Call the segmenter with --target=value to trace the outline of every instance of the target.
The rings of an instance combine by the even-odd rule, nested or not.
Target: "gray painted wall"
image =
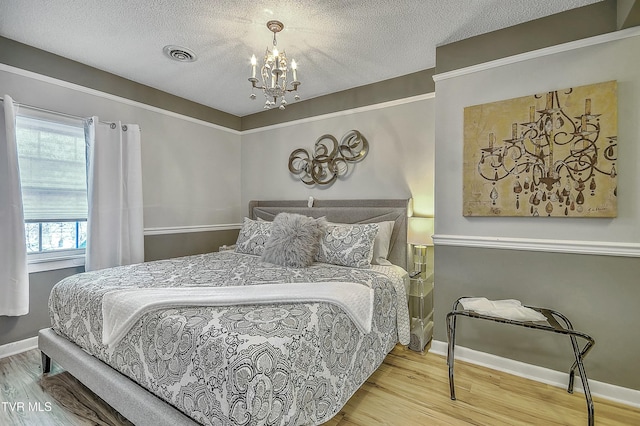
[[[594,4],[571,10],[492,32],[438,47],[436,51],[436,73],[442,73],[485,62],[593,36],[615,31],[617,27],[617,7],[616,0],[606,0]]]
[[[639,121],[640,101],[640,57],[628,53],[640,51],[640,36],[632,37],[536,58],[436,81],[437,92],[435,165],[437,186],[435,192],[435,235],[449,235],[461,238],[472,237],[542,239],[558,243],[573,241],[606,242],[613,246],[640,243],[640,195],[637,190],[640,177]],[[618,177],[618,217],[611,219],[532,218],[474,218],[462,216],[463,108],[467,106],[609,80],[618,80],[618,140],[619,144]],[[595,337],[596,345],[585,361],[589,378],[634,389],[640,389],[640,373],[635,364],[640,349],[634,324],[640,323],[640,311],[633,307],[640,293],[637,277],[640,266],[638,257],[543,253],[528,251],[439,246],[436,237],[435,260],[435,339],[446,341],[444,317],[456,298],[467,295],[519,299],[527,304],[551,307],[568,315],[575,327]],[[571,357],[565,353],[567,343],[509,328],[465,323],[459,343],[470,348],[563,371],[569,368]]]
[[[241,219],[240,192],[240,136],[237,132],[179,115],[164,113],[158,109],[150,109],[127,101],[62,82],[30,74],[8,67],[0,67],[0,94],[10,94],[17,102],[78,116],[98,115],[102,120],[120,120],[124,122],[141,124],[142,132],[142,166],[145,228],[222,225],[239,223]],[[22,317],[0,317],[0,345],[34,337],[38,330],[49,325],[47,302],[50,291],[54,284],[64,277],[81,271],[80,268],[30,274],[30,314]],[[146,260],[191,254],[235,241],[236,230],[195,234],[175,234],[145,237]]]
[[[640,343],[637,325],[640,321],[637,304],[640,299],[640,262],[637,258],[570,254],[437,246],[435,250],[435,288],[434,293],[435,339],[446,342],[445,316],[457,298],[463,296],[482,296],[492,299],[518,299],[529,305],[552,308],[566,315],[577,329],[591,335],[597,343],[584,361],[588,378],[633,389],[640,389],[640,380],[637,365]],[[567,373],[574,360],[569,339],[564,336],[484,321],[459,318],[456,342],[462,346]]]
[[[630,28],[635,26],[640,25],[640,0],[617,0],[617,23],[618,29]]]
[[[319,199],[413,198],[415,212],[420,215],[431,216],[433,212],[433,196],[434,176],[433,172],[434,132],[434,110],[436,102],[433,97],[372,110],[355,111],[278,126],[242,135],[242,203],[245,207],[251,199],[272,199],[305,200],[310,196]],[[288,159],[294,149],[303,148],[311,152],[317,139],[325,134],[331,134],[339,140],[351,128],[360,131],[368,140],[370,147],[368,155],[360,162],[349,165],[349,174],[328,186],[307,186],[288,170]]]
[[[141,127],[143,196],[144,200],[144,227],[149,228],[237,223],[240,215],[240,135],[234,131],[222,129],[209,123],[149,108],[97,92],[85,91],[82,87],[70,85],[20,72],[14,69],[0,70],[0,93],[11,95],[16,102],[83,117],[97,115],[102,120],[112,121],[119,120],[125,123],[138,123]]]
[[[319,97],[289,104],[286,110],[270,110],[245,116],[242,117],[242,130],[249,130],[281,123],[313,117],[338,111],[344,111],[384,102],[416,96],[435,92],[435,87],[432,77],[436,69],[429,69],[399,77]]]
[[[83,266],[76,268],[72,268],[29,274],[30,287],[29,314],[24,316],[16,317],[10,317],[0,316],[0,345],[15,342],[36,336],[38,331],[43,328],[49,327],[51,323],[48,310],[48,300],[51,289],[58,281],[68,276],[85,271]]]
[[[191,232],[175,234],[153,235],[145,236],[145,261],[150,261],[185,256],[218,251],[221,246],[235,244],[238,236],[239,230],[225,230],[223,231]]]
[[[25,70],[44,75],[124,98],[133,100],[223,126],[236,130],[240,130],[241,118],[161,91],[71,60],[0,36],[0,64],[5,64]]]

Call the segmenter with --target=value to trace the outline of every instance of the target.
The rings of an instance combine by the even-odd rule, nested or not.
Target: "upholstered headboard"
[[[306,201],[249,201],[249,217],[253,219],[260,218],[271,222],[277,214],[281,212],[295,213],[313,217],[326,217],[328,221],[339,223],[367,223],[387,221],[395,221],[391,239],[388,260],[394,264],[407,269],[407,216],[409,199],[386,199],[380,200],[371,199],[367,200],[314,200],[313,207],[309,208]]]

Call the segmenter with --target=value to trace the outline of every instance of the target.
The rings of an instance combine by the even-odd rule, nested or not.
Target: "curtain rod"
[[[84,117],[66,113],[61,112],[39,107],[26,104],[20,103],[13,101],[18,107],[22,107],[52,114],[74,119],[83,120],[83,121],[88,119],[92,117]],[[101,121],[99,122],[103,124],[114,125],[114,122]],[[4,98],[0,97],[0,102],[4,102]]]

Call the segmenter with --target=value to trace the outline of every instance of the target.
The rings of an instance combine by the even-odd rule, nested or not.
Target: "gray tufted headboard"
[[[267,201],[249,201],[249,217],[254,220],[259,218],[270,221],[280,212],[296,213],[314,217],[326,217],[328,221],[339,223],[366,223],[388,221],[395,221],[390,244],[389,261],[407,270],[407,227],[408,199],[369,199],[365,200],[315,200],[312,208],[307,207],[307,201],[298,200],[290,201],[281,200]]]

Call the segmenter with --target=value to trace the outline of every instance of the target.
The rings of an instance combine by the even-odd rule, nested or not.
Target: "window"
[[[87,195],[86,166],[86,156],[83,121],[76,119],[71,119],[61,116],[28,110],[24,113],[22,109],[18,111],[17,122],[17,143],[25,221],[27,252],[30,258],[58,256],[66,251],[74,251],[68,254],[81,254],[86,243]]]

